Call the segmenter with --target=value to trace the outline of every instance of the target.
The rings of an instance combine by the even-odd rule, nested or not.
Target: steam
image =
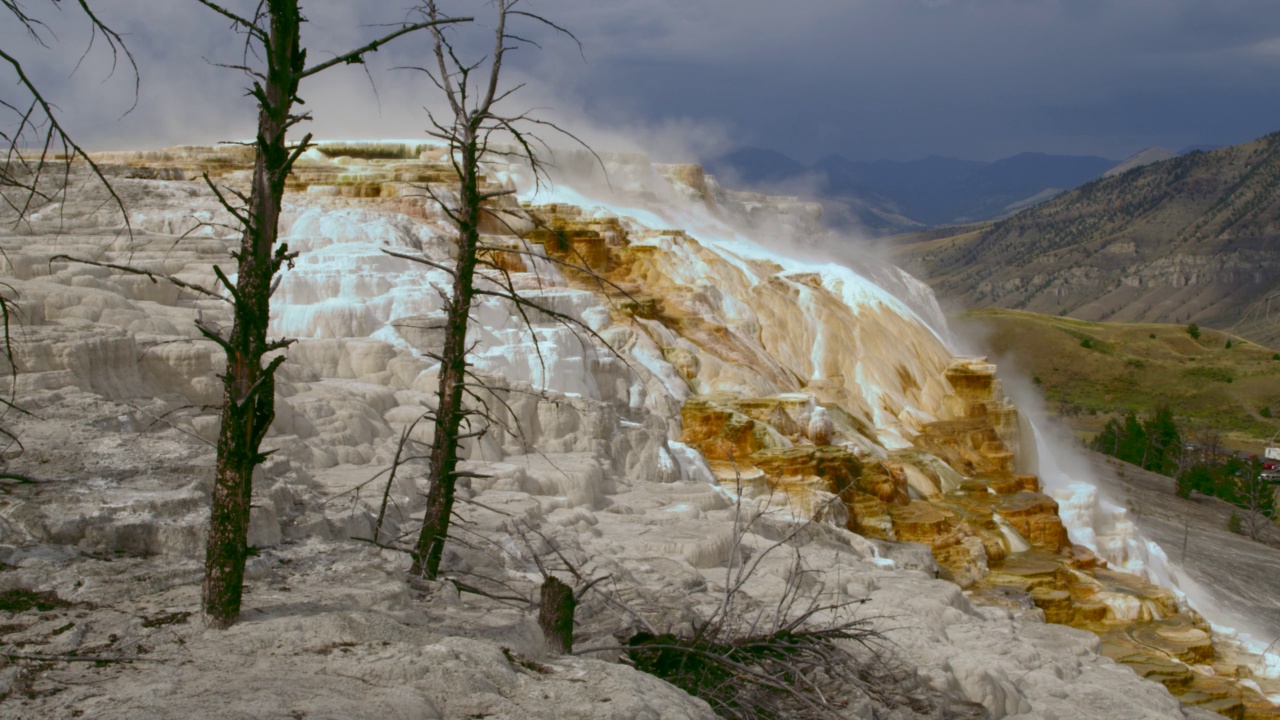
[[[768,252],[817,268],[826,266],[850,269],[885,292],[948,346],[955,342],[935,295],[927,285],[882,257],[866,238],[823,226],[821,206],[798,196],[771,196],[766,204],[760,194],[724,189],[715,176],[694,173],[694,165],[663,166],[651,164],[647,153],[612,153],[560,147],[551,156],[550,183],[537,188],[527,168],[509,177],[523,195],[541,203],[554,202],[622,208],[650,227],[686,228],[697,238],[731,242],[745,237]],[[681,143],[668,138],[668,148]]]
[[[996,358],[1005,391],[1022,413],[1033,433],[1038,461],[1038,473],[1046,493],[1059,502],[1059,514],[1073,543],[1087,548],[1114,569],[1141,577],[1154,584],[1173,590],[1181,603],[1197,612],[1211,624],[1217,640],[1237,644],[1245,651],[1261,658],[1256,675],[1271,678],[1280,677],[1280,655],[1263,640],[1271,635],[1253,619],[1241,616],[1217,601],[1212,592],[1191,578],[1160,545],[1144,537],[1125,509],[1108,497],[1102,489],[1089,460],[1078,448],[1069,431],[1053,418],[1045,408],[1043,396],[1009,358]],[[982,331],[970,325],[958,347],[971,352],[983,345]]]
[[[563,202],[589,208],[594,205],[635,218],[649,228],[682,227],[700,240],[738,247],[746,237],[768,252],[803,263],[842,265],[868,280],[900,302],[956,355],[985,355],[982,331],[968,325],[959,336],[952,330],[929,287],[874,254],[864,240],[824,229],[810,204],[797,200],[779,216],[752,213],[752,194],[724,191],[709,177],[701,189],[688,185],[698,177],[689,170],[664,172],[641,157],[605,154],[598,158],[582,151],[559,151],[550,184],[535,190],[527,173],[509,178],[536,202]],[[1088,459],[1045,409],[1043,396],[1009,358],[997,358],[1005,391],[1028,420],[1028,436],[1036,451],[1027,454],[1046,491],[1057,502],[1071,542],[1088,548],[1114,569],[1133,574],[1174,591],[1178,598],[1213,624],[1218,639],[1236,642],[1254,655],[1264,655],[1265,646],[1253,638],[1266,636],[1247,618],[1238,616],[1217,602],[1212,593],[1189,577],[1158,544],[1144,537],[1125,509],[1104,494]],[[1259,674],[1280,678],[1280,655],[1265,654]]]

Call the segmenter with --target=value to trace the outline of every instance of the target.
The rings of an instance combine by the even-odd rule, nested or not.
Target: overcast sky
[[[854,159],[911,159],[935,154],[990,160],[1026,151],[1099,155],[1119,159],[1152,144],[1176,150],[1192,144],[1230,144],[1280,130],[1280,1],[1259,0],[525,0],[528,7],[575,31],[584,47],[539,33],[545,49],[517,52],[508,79],[531,83],[521,99],[607,149],[648,149],[668,161],[744,145],[772,148],[808,162],[833,152]],[[25,5],[46,15],[57,36],[44,51],[3,20],[0,47],[19,57],[53,97],[86,146],[99,149],[149,147],[251,136],[254,112],[243,96],[244,76],[209,63],[239,63],[241,42],[220,18],[190,0],[96,0],[104,18],[124,33],[142,74],[138,107],[129,115],[132,83],[123,70],[106,79],[111,57],[98,46],[74,74],[70,73],[89,36],[71,7],[53,13],[51,0],[28,0]],[[307,81],[301,93],[316,117],[310,128],[319,137],[420,137],[426,124],[421,107],[436,103],[428,85],[412,73],[389,68],[425,62],[425,35],[385,48],[368,65],[378,96],[361,68],[345,67]],[[302,0],[310,22],[305,39],[313,60],[350,48],[380,31],[366,24],[401,20],[412,0]],[[488,20],[489,2],[456,0],[449,7]],[[257,2],[226,0],[225,5],[244,10]]]

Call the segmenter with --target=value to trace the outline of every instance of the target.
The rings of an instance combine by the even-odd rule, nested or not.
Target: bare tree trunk
[[[338,64],[361,62],[363,55],[402,35],[436,25],[471,20],[467,18],[401,24],[400,28],[355,50],[306,68],[306,52],[301,46],[299,0],[265,0],[252,19],[240,17],[209,0],[195,0],[226,17],[248,35],[250,43],[266,63],[265,74],[249,71],[254,80],[250,93],[259,105],[255,166],[247,208],[234,208],[210,181],[223,206],[237,218],[244,228],[239,250],[233,254],[238,263],[236,285],[215,268],[224,287],[231,295],[234,319],[229,336],[200,324],[201,332],[224,348],[227,359],[210,526],[207,547],[202,609],[208,626],[225,629],[237,620],[241,603],[254,468],[267,457],[259,448],[274,418],[274,373],[285,358],[279,355],[263,366],[266,356],[291,344],[289,340],[269,341],[270,300],[277,271],[294,257],[285,245],[277,246],[279,217],[287,177],[298,156],[309,146],[310,134],[291,148],[285,138],[290,127],[310,117],[292,112],[301,80]]]
[[[505,115],[496,113],[493,106],[520,88],[498,91],[505,52],[521,45],[534,43],[506,31],[509,16],[520,17],[574,37],[562,28],[531,12],[513,9],[521,0],[496,0],[497,22],[487,73],[477,72],[484,62],[468,66],[459,59],[450,40],[440,28],[432,28],[436,69],[420,68],[446,96],[452,116],[446,125],[427,112],[434,130],[428,133],[448,142],[451,163],[458,178],[458,196],[453,209],[428,186],[426,190],[456,226],[458,256],[452,269],[443,268],[452,275],[453,287],[446,306],[445,338],[438,357],[441,363],[433,440],[427,477],[429,486],[424,522],[413,550],[411,572],[433,579],[438,575],[450,523],[456,484],[459,440],[481,434],[485,430],[469,428],[469,435],[461,435],[462,424],[472,414],[463,407],[464,396],[468,393],[466,362],[469,315],[473,299],[478,294],[503,297],[515,304],[522,315],[528,302],[518,297],[512,287],[506,293],[475,289],[476,268],[487,264],[479,256],[481,214],[489,211],[483,203],[515,192],[511,189],[480,191],[480,165],[490,150],[489,140],[495,134],[508,136],[519,149],[514,153],[528,162],[536,179],[544,177],[544,168],[533,148],[544,144],[518,127],[526,123],[548,128],[581,142],[552,123],[529,118],[527,114]],[[421,12],[431,22],[441,22],[435,0],[427,0]],[[573,320],[539,307],[541,311],[566,321]],[[473,73],[484,78],[473,82]]]
[[[238,275],[234,292],[234,323],[224,345],[227,355],[222,416],[217,445],[217,463],[203,587],[203,609],[208,625],[224,629],[236,620],[240,611],[254,468],[266,458],[259,446],[274,418],[274,373],[284,357],[276,357],[265,369],[262,364],[265,355],[286,345],[267,341],[272,278],[288,255],[284,246],[274,253],[285,181],[292,163],[285,132],[293,122],[291,111],[304,70],[305,52],[300,48],[299,33],[301,19],[297,0],[269,0],[271,26],[267,45],[268,67],[265,87],[254,87],[260,103],[255,166],[246,223],[237,255]]]
[[[477,143],[472,127],[464,128],[459,149],[462,155],[460,163],[459,206],[457,212],[459,255],[455,268],[454,283],[446,311],[446,324],[437,397],[436,419],[428,475],[429,488],[424,521],[413,556],[412,572],[434,579],[438,574],[454,500],[459,437],[465,413],[463,406],[466,377],[466,344],[470,310],[474,294],[474,276],[477,260],[481,200],[478,186]]]

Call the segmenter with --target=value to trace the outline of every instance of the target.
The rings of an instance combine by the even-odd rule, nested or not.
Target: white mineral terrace
[[[279,372],[276,422],[264,446],[278,451],[255,478],[246,620],[225,633],[201,631],[198,623],[144,624],[142,619],[196,608],[223,357],[193,324],[229,325],[226,304],[143,277],[58,260],[58,254],[136,265],[215,288],[214,264],[230,269],[231,219],[193,173],[171,180],[129,178],[121,168],[195,165],[226,151],[197,148],[103,156],[131,213],[132,239],[100,192],[87,188],[15,229],[0,215],[5,278],[21,311],[17,395],[34,413],[13,420],[28,450],[12,467],[59,481],[7,499],[0,513],[0,589],[29,586],[93,605],[68,633],[53,614],[13,636],[43,653],[145,647],[152,661],[100,669],[80,662],[64,691],[32,698],[31,716],[55,717],[86,708],[109,717],[317,716],[571,718],[710,718],[706,704],[606,657],[545,657],[527,612],[465,594],[448,583],[407,584],[403,556],[351,538],[389,541],[413,530],[423,504],[413,471],[397,474],[380,536],[372,538],[386,476],[401,434],[431,406],[439,367],[424,352],[435,345],[449,277],[432,267],[387,255],[388,250],[448,261],[450,229],[440,213],[379,162],[341,156],[371,143],[340,143],[309,152],[299,166],[338,180],[285,196],[281,239],[300,254],[273,298],[272,333],[297,339]],[[819,228],[803,203],[761,197],[724,203],[711,179],[629,157],[606,157],[608,183],[578,157],[538,189],[523,167],[489,167],[489,179],[516,188],[528,204],[574,206],[580,218],[617,218],[633,246],[643,249],[654,294],[676,298],[710,331],[694,339],[644,317],[624,318],[614,297],[571,283],[544,254],[511,277],[519,292],[593,330],[594,337],[541,312],[524,319],[509,300],[485,296],[473,310],[470,363],[478,378],[501,385],[503,423],[464,444],[467,469],[482,475],[461,490],[457,539],[446,560],[466,578],[495,577],[524,593],[539,574],[530,556],[553,543],[589,577],[610,576],[610,593],[645,611],[660,631],[679,631],[718,605],[729,565],[768,546],[793,513],[769,513],[721,488],[704,457],[679,441],[681,408],[693,394],[775,399],[805,409],[805,426],[830,433],[826,404],[842,407],[858,430],[845,444],[870,458],[909,448],[925,424],[958,416],[946,370],[956,361],[942,315],[927,286],[873,259],[839,265],[807,241]],[[850,717],[972,717],[977,704],[992,718],[1181,720],[1205,716],[1100,654],[1098,636],[1042,621],[1043,613],[973,605],[957,585],[936,578],[937,566],[925,546],[873,542],[832,523],[803,538],[806,564],[825,573],[813,591],[826,602],[868,598],[856,612],[883,627],[907,672],[902,687],[928,701],[923,714],[863,697],[850,706]],[[1119,567],[1181,588],[1205,616],[1214,620],[1212,600],[1179,582],[1123,515],[1039,452],[1041,477],[1058,499],[1073,539]],[[589,595],[577,627],[584,646],[609,643],[626,613]],[[744,589],[761,607],[777,600],[797,575],[781,552]],[[953,491],[964,477],[932,456],[920,459],[911,481]],[[377,201],[347,203],[336,186],[375,179],[385,188]],[[405,143],[404,157],[439,157],[431,143]],[[511,651],[546,665],[545,674],[511,663]],[[1014,528],[1000,526],[1010,550],[1028,546]],[[743,511],[760,522],[739,539]],[[421,421],[412,437],[429,439],[430,422]]]

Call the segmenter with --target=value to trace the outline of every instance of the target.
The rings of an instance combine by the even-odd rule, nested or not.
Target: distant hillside
[[[810,170],[803,164],[781,153],[768,149],[749,147],[744,147],[705,163],[706,170],[716,175],[724,182],[731,185],[738,184],[752,187],[783,182],[801,177]]]
[[[1131,156],[1106,172],[1102,177],[1113,177],[1124,173],[1136,168],[1174,158],[1179,154],[1160,147],[1149,147]]]
[[[896,237],[890,240],[897,258],[930,282],[941,295],[974,307],[999,306],[1092,320],[1189,323],[1228,329],[1268,345],[1280,340],[1280,146],[1280,133],[1240,145],[1177,157],[1089,183],[1076,190],[996,223],[957,229],[946,236],[936,232]]]
[[[1233,446],[1259,451],[1280,428],[1280,361],[1272,350],[1217,331],[1202,328],[1199,338],[1192,338],[1181,325],[1155,324],[1095,323],[1010,310],[971,311],[952,319],[953,328],[965,336],[981,338],[987,351],[1035,381],[1049,403],[1049,409],[1060,413],[1079,431],[1097,432],[1109,417],[1129,411],[1147,416],[1163,405],[1173,409],[1180,425],[1187,429],[1217,428]]]
[[[936,156],[910,161],[853,161],[831,154],[809,167],[773,150],[742,148],[704,163],[729,186],[777,188],[789,184],[808,191],[822,199],[837,226],[843,221],[858,223],[875,232],[897,232],[920,227],[963,223],[998,218],[1047,199],[1101,175],[1117,163],[1100,157],[1081,157],[1026,153],[991,163]]]

